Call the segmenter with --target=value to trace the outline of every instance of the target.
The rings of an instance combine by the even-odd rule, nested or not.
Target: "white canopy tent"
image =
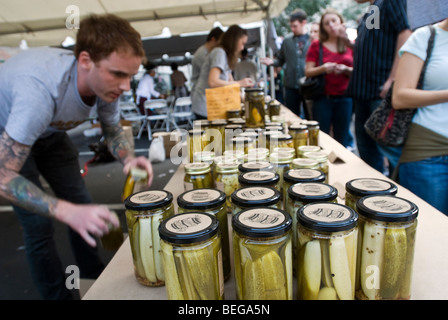
[[[178,35],[184,33],[208,30],[212,29],[215,22],[219,21],[224,27],[233,24],[243,24],[267,19],[276,16],[283,11],[289,0],[190,0],[186,1],[172,0],[89,0],[0,0],[0,46],[17,47],[22,40],[26,40],[29,46],[60,46],[67,36],[75,38],[77,22],[85,16],[92,13],[97,14],[115,14],[131,22],[132,26],[139,31],[143,38],[161,34],[164,27],[168,27],[172,35]]]

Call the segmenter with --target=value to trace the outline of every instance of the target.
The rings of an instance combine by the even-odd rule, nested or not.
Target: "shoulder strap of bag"
[[[434,25],[430,25],[429,27],[431,34],[428,41],[427,51],[427,55],[420,76],[417,88],[421,88],[423,87],[425,72],[431,56],[432,54],[433,49],[435,40],[435,36],[436,32]]]
[[[321,42],[319,40],[319,65],[323,65],[323,47]]]

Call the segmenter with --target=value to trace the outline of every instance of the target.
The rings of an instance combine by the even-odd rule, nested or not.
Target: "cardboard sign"
[[[206,89],[206,98],[207,108],[208,120],[226,119],[226,110],[232,110],[241,109],[240,84],[233,84],[231,85],[215,88]]]

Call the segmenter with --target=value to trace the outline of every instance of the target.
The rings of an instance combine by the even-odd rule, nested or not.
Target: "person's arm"
[[[317,76],[323,74],[327,74],[335,72],[337,64],[333,62],[328,62],[323,64],[323,65],[318,66],[317,67],[315,62],[311,61],[307,61],[306,63],[305,70],[305,76],[308,77],[312,77]]]
[[[394,85],[392,97],[392,104],[395,109],[415,108],[427,106],[441,103],[448,102],[448,90],[429,91],[425,90],[417,89],[417,87],[421,71],[424,65],[424,61],[415,55],[408,52],[404,52],[399,62],[396,73],[396,79]]]
[[[215,88],[237,83],[242,87],[249,87],[253,86],[253,82],[251,78],[245,78],[238,81],[234,81],[232,76],[230,73],[229,80],[229,81],[224,80],[220,79],[221,69],[217,67],[214,67],[210,69],[210,70],[208,81],[210,88]]]
[[[92,246],[96,245],[95,239],[91,236],[101,236],[108,232],[108,222],[118,227],[119,223],[115,216],[111,214],[107,207],[95,205],[78,205],[59,199],[47,194],[19,173],[31,150],[30,146],[19,143],[14,140],[4,130],[0,137],[0,196],[8,200],[13,204],[40,215],[56,219],[68,225],[74,230],[79,233],[88,244]]]

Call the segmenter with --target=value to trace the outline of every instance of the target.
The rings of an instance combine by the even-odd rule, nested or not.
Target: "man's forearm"
[[[109,149],[113,156],[117,159],[124,164],[128,158],[135,156],[134,150],[126,137],[125,133],[123,129],[120,125],[112,126],[102,125],[103,134],[106,140]]]

